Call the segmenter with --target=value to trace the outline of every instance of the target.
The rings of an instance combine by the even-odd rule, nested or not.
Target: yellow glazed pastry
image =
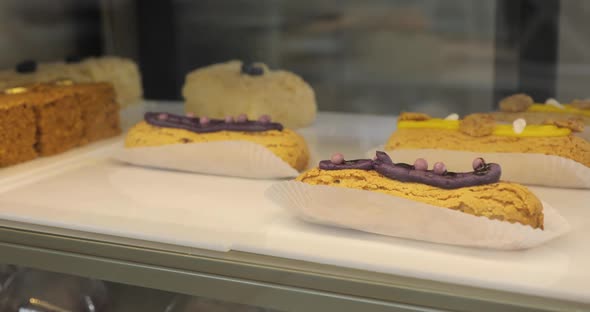
[[[180,128],[160,126],[148,123],[147,119],[137,124],[129,130],[125,140],[125,146],[128,148],[158,146],[174,144],[183,144],[200,143],[222,141],[247,141],[259,144],[265,147],[292,167],[299,171],[304,170],[307,166],[309,159],[309,153],[307,145],[302,136],[289,129],[258,131],[231,131],[225,130],[202,133]],[[238,121],[232,121],[232,125],[239,125]],[[175,115],[166,114],[170,120]],[[211,121],[211,126],[216,126],[215,121]],[[179,117],[185,119],[190,117]]]
[[[573,129],[579,129],[577,124],[570,125],[572,129],[555,125],[525,125],[519,133],[513,125],[500,125],[487,114],[473,114],[460,121],[434,119],[413,121],[409,120],[399,121],[398,128],[390,137],[385,146],[385,150],[408,149],[441,149],[450,150],[498,153],[532,153],[558,156],[571,159],[590,168],[590,142],[574,134]]]
[[[547,120],[564,119],[568,119],[572,118],[577,119],[590,126],[590,100],[575,100],[570,103],[562,104],[553,99],[549,99],[546,103],[535,103],[531,97],[524,94],[517,94],[504,98],[500,103],[500,111],[493,114],[497,121],[512,122],[520,117],[526,119],[529,124],[542,124]]]

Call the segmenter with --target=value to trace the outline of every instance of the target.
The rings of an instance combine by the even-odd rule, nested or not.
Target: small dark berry
[[[76,55],[68,55],[70,56],[66,56],[65,61],[67,63],[78,63],[82,61],[82,58],[80,56]]]
[[[35,72],[37,68],[37,64],[35,61],[31,60],[26,60],[16,65],[16,71],[20,73],[30,73]]]
[[[252,76],[259,76],[264,74],[264,70],[262,67],[255,65],[252,63],[243,63],[241,68],[241,72],[244,74],[246,74]]]

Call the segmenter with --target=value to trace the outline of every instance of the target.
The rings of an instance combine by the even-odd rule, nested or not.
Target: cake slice
[[[7,90],[8,94],[0,95],[0,102],[21,101],[32,107],[35,116],[36,130],[37,133],[35,147],[40,156],[45,156],[54,155],[68,150],[79,145],[82,141],[83,133],[82,113],[76,97],[71,93],[52,88],[44,88],[37,90],[33,88],[21,87]]]
[[[132,60],[124,58],[112,56],[104,56],[106,57],[88,58],[81,60],[70,60],[67,62],[57,62],[39,63],[32,61],[24,62],[11,69],[0,71],[0,90],[28,85],[44,83],[50,83],[60,80],[70,80],[76,83],[90,83],[103,82],[111,84],[115,91],[117,102],[123,107],[129,106],[139,102],[142,98],[143,89],[142,91],[141,76],[138,67]]]
[[[55,91],[74,96],[80,107],[83,127],[82,139],[81,143],[84,144],[115,136],[121,133],[119,114],[119,105],[116,100],[115,89],[108,83],[72,83],[68,81],[62,81],[55,84],[46,84],[36,86],[37,92],[42,92],[42,88]]]
[[[4,98],[4,100],[0,100],[0,168],[31,160],[37,157],[37,153],[35,149],[36,137],[36,129],[35,114],[32,106],[26,103],[23,99],[15,98]]]
[[[66,96],[73,96],[78,104],[81,112],[81,120],[83,126],[81,144],[84,144],[115,136],[121,133],[119,115],[119,106],[116,101],[114,88],[109,83],[74,83],[68,80],[62,80],[54,83],[33,85],[29,87],[30,92],[43,93],[53,92]]]
[[[109,83],[83,83],[60,87],[66,90],[64,91],[72,92],[76,97],[81,109],[81,118],[84,126],[82,144],[89,143],[119,135],[121,132],[119,114],[119,106],[117,102],[114,88]]]
[[[113,87],[107,83],[87,83],[75,84],[70,81],[60,81],[55,83],[37,84],[8,89],[0,94],[0,167],[7,166],[35,158],[37,155],[48,156],[61,153],[81,145],[115,136],[121,133],[119,117],[119,107],[115,99],[115,93]]]

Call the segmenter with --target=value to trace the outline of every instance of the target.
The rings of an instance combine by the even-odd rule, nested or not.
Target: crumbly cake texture
[[[295,74],[281,70],[270,70],[263,64],[256,64],[264,70],[264,74],[256,76],[251,76],[240,72],[242,64],[239,60],[204,67],[188,74],[182,91],[185,99],[185,112],[192,112],[196,115],[222,119],[226,116],[234,116],[244,113],[255,119],[267,113],[274,120],[281,123],[289,128],[299,128],[311,124],[315,119],[317,110],[314,91],[305,81]]]
[[[527,111],[531,106],[535,104],[534,100],[529,96],[525,94],[515,94],[502,99],[499,103],[500,111],[492,113],[492,115],[497,121],[508,122],[512,122],[517,119],[521,118],[526,120],[528,124],[543,124],[548,120],[571,119],[580,119],[585,125],[590,125],[590,116],[568,112],[545,112]],[[590,100],[573,100],[571,103],[572,106],[578,109],[590,111]]]
[[[38,155],[43,156],[55,155],[84,144],[115,136],[120,133],[118,105],[115,100],[114,90],[109,84],[103,83],[63,85],[43,84],[27,86],[27,92],[15,94],[0,94],[0,130],[1,146],[0,167],[11,165],[34,158]]]
[[[259,144],[265,147],[292,167],[299,171],[304,170],[307,166],[309,159],[309,153],[307,145],[302,137],[294,131],[287,129],[280,131],[274,130],[258,132],[245,132],[223,131],[202,134],[182,129],[153,126],[144,121],[142,121],[129,130],[125,142],[127,148],[157,146],[175,144],[199,143],[221,141],[247,141]]]
[[[492,219],[528,225],[534,228],[543,228],[543,207],[538,198],[525,187],[521,185],[502,181],[497,183],[486,185],[447,190],[423,184],[402,182],[390,179],[372,170],[368,171],[355,169],[335,170],[322,170],[318,168],[314,168],[300,175],[296,180],[302,182],[313,185],[325,185],[365,190],[377,192],[421,202],[435,206],[451,209],[478,216],[482,216]]]
[[[50,62],[52,63],[39,63],[36,71],[31,73],[19,73],[14,70],[5,70],[0,72],[0,91],[9,88],[38,83],[45,83],[60,80],[68,79],[78,83],[108,82],[114,87],[117,101],[122,107],[129,106],[139,102],[142,98],[143,89],[142,91],[141,76],[138,67],[133,61],[129,59],[111,56],[96,58],[88,58],[78,63]]]
[[[543,122],[544,125],[553,125],[562,128],[567,128],[573,131],[574,132],[583,132],[585,128],[583,121],[579,119],[575,118],[572,118],[568,119],[548,119]]]
[[[534,100],[529,96],[525,94],[519,93],[521,94],[516,94],[506,97],[499,102],[499,106],[501,111],[506,112],[519,112],[526,111],[530,106],[534,104]]]
[[[35,115],[36,129],[36,140],[35,147],[40,156],[48,156],[57,154],[68,150],[80,144],[83,136],[83,124],[81,119],[82,113],[76,98],[73,94],[54,89],[48,89],[41,92],[34,91],[17,94],[0,96],[0,102],[6,101],[12,98],[19,99],[32,107]]]
[[[576,161],[586,166],[590,167],[590,143],[584,139],[574,135],[563,136],[559,137],[519,137],[497,136],[492,135],[479,137],[473,137],[456,130],[440,129],[421,129],[397,129],[390,137],[385,146],[385,150],[406,149],[439,149],[469,151],[484,152],[515,153],[531,153],[560,156],[566,158]]]
[[[590,110],[590,99],[585,99],[579,100],[581,99],[575,99],[570,103],[571,105],[572,106],[578,109],[586,110]]]
[[[569,113],[547,112],[494,112],[492,114],[497,121],[504,122],[512,122],[517,119],[521,118],[526,120],[528,124],[542,124],[546,122],[544,121],[551,120],[574,119],[579,119],[586,125],[590,126],[590,117],[584,115]]]
[[[0,102],[0,168],[31,160],[37,157],[37,153],[35,149],[37,127],[35,120],[35,114],[32,107],[24,102],[22,99],[12,98]]]
[[[107,83],[93,83],[91,84],[77,84],[67,87],[76,96],[81,109],[81,118],[84,126],[83,131],[83,137],[81,143],[85,144],[112,137],[121,134],[119,114],[119,107],[113,87]]]

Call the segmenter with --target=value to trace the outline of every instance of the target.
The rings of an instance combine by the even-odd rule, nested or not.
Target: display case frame
[[[288,311],[509,311],[578,311],[590,309],[590,305],[573,302],[438,282],[274,257],[231,251],[226,253],[61,229],[8,221],[0,221],[0,263],[24,265],[28,267],[185,294]]]

